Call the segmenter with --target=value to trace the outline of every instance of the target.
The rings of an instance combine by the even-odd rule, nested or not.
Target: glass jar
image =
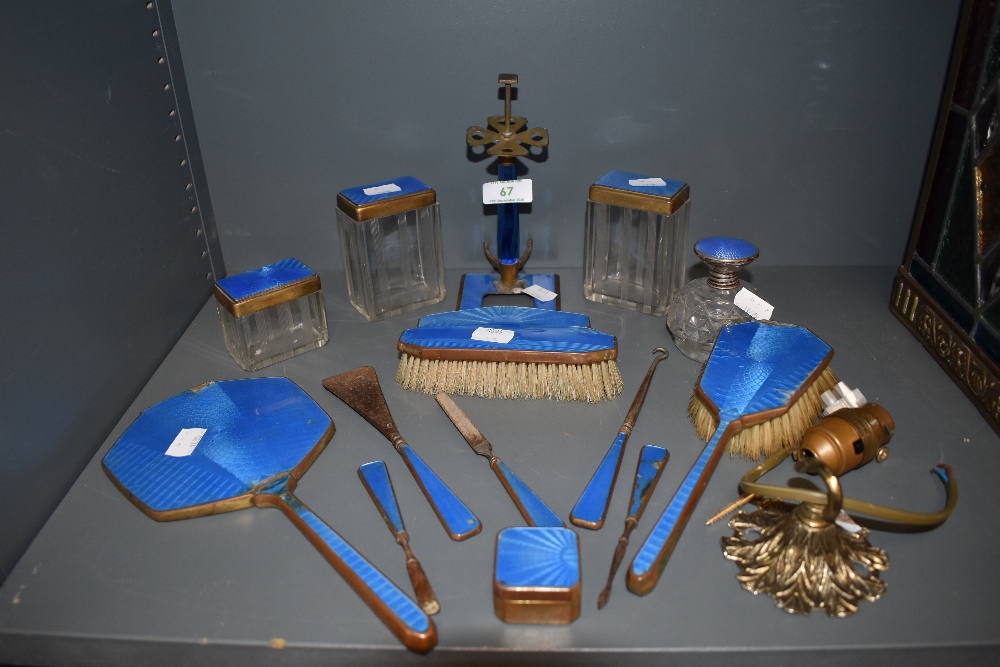
[[[439,209],[434,190],[414,177],[404,176],[399,178],[340,191],[337,198],[337,219],[350,303],[369,321],[381,320],[422,306],[440,302],[445,296],[444,270]]]
[[[682,182],[619,171],[611,171],[591,186],[587,203],[585,223],[584,292],[586,299],[657,316],[665,316],[671,297],[682,287],[690,205],[688,184]]]
[[[328,341],[328,331],[319,276],[297,259],[290,258],[256,269],[227,277],[217,282],[215,292],[226,346],[233,359],[245,370],[254,371],[322,346]]]

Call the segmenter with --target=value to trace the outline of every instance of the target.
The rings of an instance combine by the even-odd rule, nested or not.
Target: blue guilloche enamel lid
[[[755,259],[759,253],[757,246],[745,240],[733,237],[716,236],[718,237],[709,237],[699,240],[694,247],[696,254],[703,259],[707,258],[728,261],[745,261]]]
[[[503,530],[497,535],[495,570],[495,580],[497,584],[506,588],[545,588],[562,589],[574,587],[580,581],[579,547],[577,536],[573,531],[559,527],[511,527]]]
[[[215,294],[220,304],[235,316],[240,317],[318,291],[321,287],[318,275],[302,262],[292,257],[272,264],[224,278],[216,283]]]
[[[663,178],[665,185],[642,186],[629,184],[630,180],[648,179],[657,177],[636,173],[615,170],[607,173],[591,186],[589,196],[591,201],[639,209],[669,215],[673,213],[689,200],[689,187],[685,182]]]
[[[337,201],[338,208],[357,222],[386,216],[436,203],[436,193],[431,187],[410,175],[350,188],[343,190],[338,194]],[[370,194],[364,191],[386,187],[393,186],[398,189]]]

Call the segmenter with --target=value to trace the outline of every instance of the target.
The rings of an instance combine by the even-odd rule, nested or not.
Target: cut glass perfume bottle
[[[260,268],[224,278],[216,283],[215,292],[226,346],[233,359],[245,370],[254,371],[322,346],[328,341],[328,331],[319,276],[305,265],[293,257]]]
[[[722,327],[726,325],[751,321],[753,317],[736,305],[734,300],[741,287],[756,293],[753,288],[740,282],[738,273],[742,268],[757,258],[759,251],[755,245],[744,240],[730,237],[710,237],[698,241],[694,247],[695,254],[709,267],[709,276],[691,281],[676,294],[670,304],[666,323],[678,349],[686,356],[700,362],[707,360]]]

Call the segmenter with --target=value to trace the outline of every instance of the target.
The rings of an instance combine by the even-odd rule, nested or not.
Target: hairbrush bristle
[[[531,398],[595,402],[609,399],[621,393],[623,384],[616,362],[612,360],[591,364],[559,364],[471,361],[425,360],[402,353],[396,376],[397,383],[404,389],[429,394],[445,393],[504,399]]]
[[[799,443],[805,431],[821,416],[823,409],[821,394],[833,388],[839,382],[832,370],[827,366],[820,375],[781,416],[745,428],[731,437],[727,445],[727,450],[730,455],[756,460],[790,449]],[[691,398],[688,411],[698,436],[707,441],[718,427],[718,421],[696,393]]]

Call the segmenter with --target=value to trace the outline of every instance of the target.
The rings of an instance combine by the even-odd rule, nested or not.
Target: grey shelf
[[[927,512],[942,505],[945,492],[928,470],[938,461],[952,464],[962,495],[951,520],[934,531],[908,534],[873,531],[869,541],[889,552],[888,593],[849,619],[791,616],[738,587],[735,566],[720,555],[719,539],[730,532],[724,523],[705,528],[704,519],[735,496],[737,480],[750,467],[746,461],[723,459],[655,591],[642,598],[628,592],[620,575],[607,608],[595,608],[625,512],[631,474],[642,443],[667,446],[672,458],[625,558],[631,558],[701,449],[685,412],[700,367],[673,350],[662,320],[583,300],[580,269],[561,269],[563,308],[588,313],[594,327],[618,336],[625,392],[615,400],[596,405],[456,398],[493,444],[497,453],[564,518],[615,435],[656,346],[666,345],[673,354],[658,370],[628,448],[607,524],[600,532],[580,530],[584,604],[579,620],[565,627],[504,625],[492,612],[491,587],[494,536],[503,527],[524,524],[484,460],[472,453],[431,397],[402,391],[394,382],[396,337],[425,313],[452,309],[459,273],[448,272],[446,302],[377,323],[366,323],[348,302],[342,274],[322,275],[331,334],[329,345],[256,374],[288,376],[315,398],[337,423],[335,438],[298,485],[299,496],[387,575],[408,591],[404,559],[355,474],[361,462],[387,460],[413,544],[441,600],[438,647],[426,658],[407,653],[296,529],[277,511],[256,509],[186,521],[156,523],[141,513],[105,478],[100,458],[143,408],[207,380],[247,377],[225,352],[213,300],[208,302],[133,402],[0,589],[0,663],[32,665],[120,665],[509,664],[662,664],[783,663],[808,658],[812,664],[920,664],[993,662],[1000,653],[1000,628],[994,616],[1000,589],[993,544],[1000,529],[1000,495],[991,473],[1000,468],[998,437],[887,308],[894,267],[761,268],[751,271],[754,284],[776,307],[774,318],[807,326],[836,349],[832,366],[841,378],[893,413],[897,426],[890,459],[844,476],[845,493],[873,501]],[[390,407],[404,437],[478,515],[485,526],[481,534],[461,543],[450,541],[387,440],[320,385],[323,378],[364,364],[376,367]],[[795,475],[788,466],[771,474],[777,484]]]

